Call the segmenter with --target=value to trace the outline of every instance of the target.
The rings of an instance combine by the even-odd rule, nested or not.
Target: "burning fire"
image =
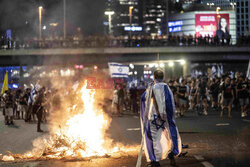
[[[21,155],[14,154],[9,157],[4,158],[13,160],[11,157],[13,157],[16,159],[47,159],[78,158],[84,158],[96,156],[116,156],[115,154],[123,152],[136,151],[139,147],[126,147],[121,144],[113,144],[111,139],[104,135],[107,129],[108,129],[111,121],[111,118],[101,110],[98,110],[95,106],[95,98],[96,90],[92,89],[87,89],[87,81],[81,89],[80,94],[82,103],[82,107],[78,108],[74,106],[72,108],[74,115],[69,117],[69,119],[59,126],[52,126],[53,133],[38,139],[33,142],[34,148],[31,152]]]

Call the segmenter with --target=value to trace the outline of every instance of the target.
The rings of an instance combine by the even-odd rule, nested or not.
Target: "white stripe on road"
[[[216,126],[229,126],[231,124],[227,123],[220,123],[216,124]]]
[[[131,128],[127,129],[127,131],[139,131],[141,129],[139,128]]]
[[[194,155],[194,157],[198,160],[204,160],[204,158],[202,156],[198,155]]]
[[[243,121],[248,122],[250,123],[250,120],[244,119],[243,120]]]
[[[200,163],[205,167],[214,167],[212,164],[206,161]],[[204,157],[200,155],[194,155],[195,159],[196,159],[200,161],[204,160]]]
[[[212,164],[206,161],[201,163],[203,164],[201,165],[204,165],[206,167],[214,167]]]

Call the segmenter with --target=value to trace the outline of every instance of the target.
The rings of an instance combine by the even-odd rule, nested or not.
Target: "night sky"
[[[1,36],[6,29],[11,29],[17,34],[24,34],[30,36],[37,33],[38,19],[38,11],[37,7],[41,5],[44,7],[43,20],[43,24],[51,22],[58,22],[60,27],[62,26],[63,16],[63,0],[4,0],[0,0],[0,30]],[[105,0],[67,0],[67,25],[69,33],[72,33],[77,27],[81,27],[84,36],[95,34],[103,34],[103,28],[104,8]]]

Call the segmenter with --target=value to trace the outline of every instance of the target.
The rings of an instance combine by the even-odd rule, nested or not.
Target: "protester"
[[[188,96],[187,93],[187,88],[185,84],[185,80],[183,79],[182,78],[181,84],[178,88],[177,91],[178,97],[179,107],[180,111],[179,116],[182,116],[180,117],[184,116],[184,112],[186,111],[187,105]]]
[[[191,84],[190,95],[190,109],[193,110],[194,110],[194,109],[196,105],[197,100],[197,96],[198,88],[197,90],[198,85],[194,82],[196,81],[194,79]]]
[[[243,117],[243,118],[247,116],[247,107],[249,104],[249,98],[248,89],[249,91],[248,83],[244,81],[243,82],[243,77],[240,77],[239,80],[239,82],[237,86],[237,96],[239,99],[239,101],[241,109],[241,117]]]
[[[212,107],[215,111],[216,108],[218,108],[218,102],[219,88],[219,82],[218,78],[214,78],[216,79],[213,79],[213,81],[210,87],[212,98]]]
[[[232,86],[230,82],[230,77],[226,77],[225,82],[225,84],[223,86],[222,91],[223,105],[222,110],[220,116],[221,117],[223,117],[223,113],[226,107],[228,110],[228,118],[231,118],[232,102],[233,104],[234,97],[233,90]]]
[[[134,113],[138,113],[138,109],[137,98],[137,92],[138,94],[137,89],[135,86],[135,84],[132,84],[132,86],[129,91],[130,93],[131,108],[133,112]]]
[[[12,94],[11,90],[7,90],[7,92],[6,90],[3,96],[5,103],[5,124],[8,125],[14,125],[13,118],[14,114],[13,110],[14,104],[14,98]]]
[[[45,88],[41,88],[38,92],[37,97],[34,102],[33,107],[33,113],[35,113],[37,117],[38,121],[37,122],[37,132],[44,132],[40,129],[42,128],[40,127],[43,115],[44,109],[44,94]]]
[[[198,86],[198,95],[199,105],[201,101],[202,102],[203,108],[203,114],[205,115],[209,114],[207,112],[207,94],[208,96],[207,82],[205,78],[202,78],[201,81]]]
[[[175,156],[180,154],[182,148],[181,141],[174,119],[175,111],[176,113],[173,94],[167,84],[163,83],[164,73],[157,69],[154,73],[154,83],[150,84],[147,89],[145,93],[141,96],[141,112],[142,132],[143,138],[145,138],[144,148],[148,165],[148,166],[153,167],[160,167],[159,161],[168,157],[171,161],[170,164],[174,166],[176,164],[174,157]]]

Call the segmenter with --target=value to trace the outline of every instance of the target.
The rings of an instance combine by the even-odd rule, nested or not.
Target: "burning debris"
[[[95,101],[96,89],[87,89],[87,82],[85,82],[84,86],[77,90],[80,90],[77,96],[80,96],[80,102],[76,105],[81,105],[81,107],[74,105],[69,109],[65,112],[61,112],[62,117],[63,115],[63,120],[60,121],[60,125],[54,123],[50,124],[50,133],[44,136],[33,141],[33,150],[22,155],[18,154],[11,154],[3,156],[2,161],[26,160],[33,160],[56,159],[84,159],[92,157],[102,157],[111,156],[118,157],[116,156],[126,155],[126,152],[136,151],[139,148],[135,147],[126,147],[121,144],[114,144],[112,140],[104,134],[108,128],[111,122],[111,118],[104,112],[96,107]]]

